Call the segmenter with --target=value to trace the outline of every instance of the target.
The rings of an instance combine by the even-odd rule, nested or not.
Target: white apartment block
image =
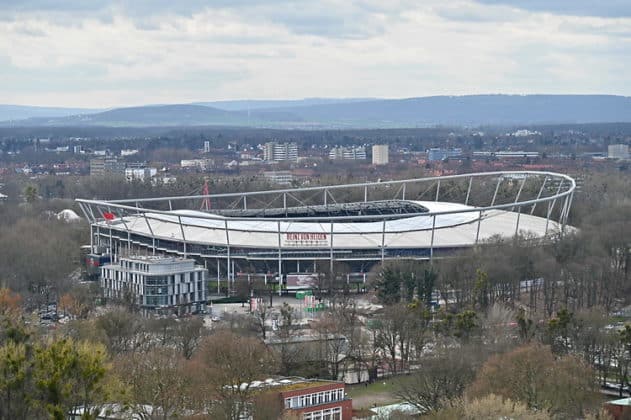
[[[372,165],[384,165],[389,163],[389,150],[388,145],[372,145]]]
[[[180,160],[180,167],[183,169],[189,169],[200,170],[205,171],[211,169],[214,165],[214,159],[189,159],[185,160]]]
[[[143,181],[155,177],[157,174],[157,168],[146,167],[148,168],[125,168],[125,176],[128,181],[138,180]]]
[[[136,304],[146,313],[155,311],[182,314],[205,310],[207,273],[205,268],[196,265],[194,260],[171,257],[153,256],[130,256],[120,258],[118,262],[102,266],[101,271],[101,286],[103,290],[104,297],[121,299],[129,294],[134,298]]]
[[[608,158],[615,159],[629,159],[629,146],[625,144],[613,144],[608,146]]]
[[[264,144],[264,160],[267,162],[292,161],[293,162],[297,161],[298,157],[298,149],[296,143],[287,143],[269,142]]]
[[[364,146],[352,146],[350,147],[335,147],[330,150],[329,155],[329,159],[334,160],[366,160],[366,150]]]

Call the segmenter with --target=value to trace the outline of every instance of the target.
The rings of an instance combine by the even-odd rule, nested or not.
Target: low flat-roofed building
[[[255,381],[249,384],[249,388],[257,388],[264,392],[276,393],[281,401],[284,412],[299,419],[306,420],[352,420],[352,400],[346,394],[344,382],[316,379],[308,379],[297,377],[283,377],[281,378],[271,378],[264,381]]]
[[[90,175],[95,176],[104,176],[114,174],[124,174],[126,167],[125,162],[118,161],[116,158],[98,158],[90,160]]]
[[[269,181],[281,185],[291,185],[294,178],[290,171],[264,171],[263,176]]]

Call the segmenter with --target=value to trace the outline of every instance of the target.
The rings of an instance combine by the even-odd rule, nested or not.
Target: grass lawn
[[[385,405],[395,403],[400,401],[395,395],[396,385],[404,376],[383,378],[367,386],[363,384],[354,385],[346,387],[347,395],[353,399],[353,408],[369,408],[376,404],[377,405]]]

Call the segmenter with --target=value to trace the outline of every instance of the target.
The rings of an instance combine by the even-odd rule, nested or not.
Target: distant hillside
[[[316,105],[303,107],[277,108],[276,112],[283,111],[294,115],[302,120],[316,123],[355,127],[410,127],[434,125],[497,125],[614,122],[631,122],[631,97],[604,95],[473,95],[471,96],[443,96],[403,99],[399,100],[379,100],[339,104]],[[261,111],[258,115],[263,116],[265,111]]]
[[[32,118],[28,120],[1,124],[15,126],[113,126],[117,127],[218,125],[284,128],[364,128],[421,127],[441,125],[463,126],[586,123],[631,122],[631,98],[609,95],[473,95],[469,96],[442,96],[388,100],[345,100],[307,105],[305,101],[226,101],[222,105],[238,109],[245,103],[257,103],[248,110],[227,110],[200,104],[147,106],[115,109],[103,112],[65,117]]]
[[[181,104],[183,105],[155,105],[113,109],[108,111],[89,114],[76,115],[59,118],[34,118],[24,121],[25,125],[44,126],[112,126],[116,127],[169,126],[223,125],[248,125],[247,115],[218,109],[206,106]]]
[[[231,100],[207,102],[202,102],[192,103],[195,105],[201,105],[214,107],[220,109],[232,111],[241,111],[267,109],[301,107],[315,105],[320,105],[361,102],[376,100],[376,98],[307,98],[296,100]]]
[[[98,109],[76,108],[45,107],[13,105],[6,105],[0,104],[0,121],[16,120],[20,120],[37,117],[61,117],[73,115],[98,112]]]

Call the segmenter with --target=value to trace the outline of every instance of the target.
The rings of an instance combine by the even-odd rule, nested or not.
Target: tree
[[[276,371],[276,360],[263,342],[256,338],[239,336],[227,331],[221,331],[204,339],[192,360],[196,370],[201,376],[197,386],[205,388],[205,406],[210,407],[217,418],[224,418],[230,420],[238,420],[247,410],[257,389],[250,387],[251,382],[265,377]]]
[[[474,382],[467,391],[470,398],[478,398],[491,394],[522,402],[532,409],[549,410],[554,416],[571,417],[579,417],[594,398],[595,384],[594,371],[582,360],[574,356],[564,356],[559,359],[555,358],[549,347],[531,343],[504,354],[492,356],[483,366],[477,374]]]
[[[570,334],[570,330],[573,326],[575,322],[574,314],[565,308],[563,308],[557,312],[557,316],[548,321],[547,336],[548,344],[552,345],[552,349],[555,353],[562,354],[567,354],[571,347]]]
[[[432,266],[428,269],[423,270],[423,275],[418,278],[417,288],[418,292],[418,297],[424,304],[429,306],[431,304],[432,296],[437,278],[438,278],[438,274]]]
[[[619,387],[619,394],[621,398],[624,385],[629,385],[629,373],[631,369],[631,326],[627,324],[622,330],[615,334],[611,348],[611,357],[616,363],[612,363],[615,367],[616,376],[618,377]]]
[[[460,339],[464,342],[468,342],[472,335],[472,333],[478,328],[477,319],[477,315],[475,311],[470,310],[466,310],[455,315],[454,330],[454,335]]]
[[[101,404],[113,400],[124,403],[124,397],[125,389],[117,377],[111,374],[111,369],[108,359],[108,355],[104,345],[87,342],[75,343],[76,353],[76,371],[74,395],[84,408],[84,412],[95,414],[100,411]]]
[[[435,420],[442,419],[456,420],[457,419],[467,420],[490,419],[535,420],[548,420],[553,419],[548,412],[540,410],[531,410],[523,403],[503,398],[493,394],[471,401],[465,400],[452,407],[448,407],[429,415],[429,419]]]
[[[202,317],[194,317],[187,319],[181,319],[176,323],[175,332],[176,345],[178,346],[182,355],[185,359],[190,359],[205,334],[206,330]]]
[[[72,340],[66,339],[60,339],[47,344],[42,344],[35,346],[33,360],[34,406],[44,410],[51,418],[61,420],[65,419],[68,412],[80,402],[88,411],[95,403],[105,401],[111,394],[116,394],[118,389],[108,389],[106,379],[109,369],[106,363],[107,355],[104,347],[98,344],[84,343],[76,343]]]
[[[0,419],[27,418],[30,410],[30,399],[29,395],[31,392],[30,383],[31,367],[27,352],[27,346],[22,343],[15,343],[11,341],[0,347]]]
[[[93,283],[89,285],[78,285],[74,287],[67,293],[62,295],[59,299],[58,305],[59,309],[72,316],[78,319],[85,319],[95,307],[95,302],[100,290]]]
[[[176,350],[167,347],[150,349],[147,353],[129,353],[118,356],[115,362],[116,368],[130,390],[131,396],[132,411],[137,414],[150,419],[168,419],[189,414],[196,406],[191,397],[193,393],[193,380],[186,370],[186,361]]]
[[[413,405],[423,412],[432,412],[457,403],[457,398],[461,397],[468,385],[474,379],[474,366],[471,360],[460,354],[460,350],[446,352],[436,357],[424,359],[421,368],[402,380],[395,391],[396,395],[404,401]]]
[[[401,300],[401,279],[398,273],[393,268],[386,266],[378,275],[376,284],[378,300],[385,305],[397,303]]]
[[[253,318],[256,326],[260,332],[264,341],[267,337],[267,323],[271,316],[271,309],[263,302],[261,302],[252,313]]]
[[[114,355],[138,349],[149,344],[149,339],[145,321],[139,315],[133,314],[124,309],[115,309],[102,315],[96,319],[95,326],[103,331],[109,352]]]
[[[16,293],[13,293],[10,289],[6,288],[0,288],[0,317],[9,317],[13,318],[17,317],[21,314],[22,310],[21,306],[22,304],[22,299],[20,295]]]
[[[278,321],[278,330],[276,335],[278,340],[277,348],[279,357],[280,367],[282,374],[287,375],[290,373],[294,366],[298,357],[300,350],[294,341],[294,339],[297,335],[296,326],[297,321],[296,317],[297,315],[295,309],[285,302],[284,302],[280,309],[280,318]]]
[[[31,203],[35,202],[38,198],[38,190],[36,186],[34,185],[27,185],[24,189],[23,196],[24,194],[24,198],[27,203]]]
[[[283,415],[284,407],[283,401],[279,398],[278,394],[272,391],[270,392],[263,391],[255,394],[254,393],[249,410],[255,420],[269,420],[286,419]]]
[[[476,302],[479,308],[484,311],[487,309],[490,303],[490,284],[487,273],[481,269],[477,269],[474,288],[474,292],[476,296]]]
[[[529,343],[534,336],[536,332],[536,327],[534,324],[532,319],[526,317],[525,309],[521,308],[516,316],[516,319],[519,331],[519,337],[523,343]]]

